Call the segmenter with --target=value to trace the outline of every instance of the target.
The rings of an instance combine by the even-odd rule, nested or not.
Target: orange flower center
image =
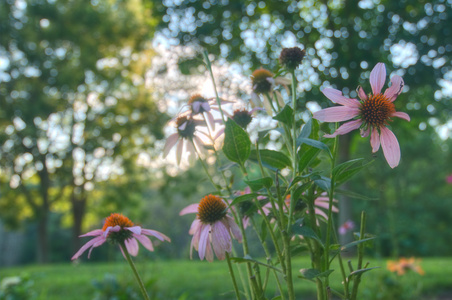
[[[211,224],[222,219],[226,214],[227,206],[222,199],[217,196],[212,195],[208,195],[201,199],[198,208],[198,217],[202,223],[207,224]]]
[[[273,74],[269,71],[265,69],[261,68],[254,71],[251,76],[252,80],[253,89],[255,93],[267,93],[271,91],[271,87],[272,87],[271,83],[266,79],[268,78],[272,78]]]
[[[112,213],[109,217],[106,218],[104,225],[102,229],[104,232],[109,226],[113,227],[117,225],[121,227],[122,228],[126,227],[130,227],[134,226],[134,223],[129,219],[121,214],[116,213]]]
[[[393,112],[395,112],[395,107],[393,103],[383,94],[378,94],[376,95],[370,95],[367,100],[363,102],[360,109],[362,118],[365,123],[375,128],[383,126],[390,117]]]
[[[193,104],[195,102],[207,102],[207,100],[199,94],[195,94],[193,95],[192,95],[188,101],[188,104]]]

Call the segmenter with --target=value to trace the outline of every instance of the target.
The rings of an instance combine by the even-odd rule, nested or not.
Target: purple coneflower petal
[[[103,230],[99,229],[98,229],[91,231],[85,234],[79,236],[79,237],[92,236],[98,236],[103,234]]]
[[[205,257],[207,246],[211,246],[209,244],[209,231],[211,230],[211,226],[208,224],[203,224],[203,225],[201,228],[201,232],[199,240],[198,249],[199,256],[202,261]]]
[[[138,254],[139,246],[137,240],[134,238],[130,238],[125,240],[125,245],[127,250],[130,255],[135,256]]]
[[[386,71],[384,63],[377,63],[377,64],[373,69],[370,74],[370,82],[372,89],[373,94],[376,95],[380,93],[383,86],[385,82],[386,76]]]
[[[225,252],[230,252],[231,250],[231,238],[227,228],[221,221],[217,222],[212,225],[212,241],[213,249],[218,259],[223,260],[225,259]]]
[[[362,138],[369,136],[370,131],[370,127],[365,128],[367,129],[361,129],[360,132],[361,137],[364,137]]]
[[[199,219],[195,219],[192,223],[190,228],[189,230],[189,234],[192,235],[196,233],[199,229],[199,228],[201,225],[201,221]]]
[[[210,104],[207,102],[205,102],[201,104],[201,108],[202,107],[204,111],[209,112],[211,109]]]
[[[134,238],[138,240],[144,247],[150,251],[154,251],[154,249],[151,241],[148,237],[144,235],[134,234]]]
[[[408,114],[403,112],[395,112],[391,114],[391,117],[396,117],[401,118],[407,121],[410,121],[410,118]]]
[[[139,226],[134,226],[132,227],[125,227],[124,229],[128,230],[138,235],[140,235],[142,231],[141,227]]]
[[[373,128],[375,129],[372,129],[371,137],[370,141],[372,148],[372,152],[374,153],[378,151],[380,147],[380,137],[377,129]]]
[[[357,120],[355,120],[345,123],[338,128],[333,134],[328,134],[324,135],[324,137],[331,138],[333,138],[337,136],[338,135],[342,135],[347,133],[353,130],[357,129],[361,126],[362,122],[361,118]]]
[[[327,122],[337,122],[346,121],[355,117],[359,115],[360,111],[359,108],[353,108],[346,106],[338,106],[334,107],[331,107],[318,111],[313,114],[313,118],[318,119],[316,120]]]
[[[210,262],[213,262],[214,256],[213,258],[213,253],[211,245],[208,241],[207,243],[206,248],[206,260]]]
[[[368,100],[368,98],[364,90],[361,86],[358,86],[357,91],[359,98],[363,101]]]
[[[383,126],[383,127],[380,128],[380,140],[384,155],[387,161],[391,168],[395,167],[399,164],[401,155],[400,151],[400,147],[397,139],[393,133],[387,128]]]
[[[324,213],[321,209],[315,208],[314,207],[315,213],[315,214],[323,217],[324,217],[327,221],[328,217],[325,212]]]
[[[240,230],[238,226],[235,222],[233,218],[229,216],[226,216],[227,224],[228,224],[231,231],[234,237],[240,242],[242,242],[242,235]]]
[[[196,101],[192,103],[192,113],[194,114],[198,114],[200,112],[201,102],[197,101]]]
[[[101,241],[105,242],[106,240],[106,238],[102,235],[101,235],[89,241],[80,248],[74,255],[71,259],[71,260],[75,260],[89,248]]]
[[[150,235],[148,236],[153,236],[162,241],[166,240],[166,241],[170,242],[172,240],[169,237],[162,233],[155,230],[147,229],[142,229],[141,232],[141,234]]]
[[[100,246],[104,243],[106,242],[106,238],[102,238],[104,239],[99,239],[99,240],[95,242],[89,250],[88,255],[88,260],[90,257],[91,253],[93,249]]]
[[[198,209],[199,203],[194,203],[196,204],[191,204],[181,210],[179,214],[181,216],[190,213],[198,213]]]
[[[178,133],[175,133],[171,135],[167,138],[164,148],[163,153],[163,157],[166,157],[171,149],[172,149],[177,142],[179,138],[179,137]]]
[[[215,121],[213,115],[210,113],[205,113],[204,116],[206,116],[206,122],[209,127],[211,131],[215,131]]]
[[[180,165],[181,157],[182,157],[182,153],[184,144],[184,140],[180,140],[177,146],[176,150],[176,154],[177,164]]]
[[[331,88],[326,88],[322,90],[323,94],[334,103],[337,103],[345,106],[352,107],[356,108],[360,106],[360,102],[355,99],[351,99],[343,96],[341,91]]]
[[[103,232],[103,236],[106,237],[107,237],[108,233],[111,232],[117,232],[121,230],[121,227],[117,225],[113,227],[110,227],[112,226],[107,227],[105,231]]]
[[[403,79],[399,76],[398,75],[394,75],[391,79],[391,86],[385,90],[384,94],[388,99],[391,102],[393,102],[402,91],[403,89],[404,83]]]

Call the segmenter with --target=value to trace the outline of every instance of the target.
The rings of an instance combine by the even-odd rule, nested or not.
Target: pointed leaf
[[[263,164],[266,164],[274,168],[279,169],[283,169],[287,167],[291,167],[291,160],[284,154],[278,151],[263,149],[264,150],[259,150],[259,152],[260,158]],[[256,150],[251,150],[250,156],[249,159],[250,159],[257,162],[258,161],[257,152]]]
[[[313,147],[326,151],[331,158],[332,156],[330,150],[327,145],[319,141],[313,139],[307,138],[297,138],[297,144],[298,146],[304,143]]]
[[[242,166],[248,158],[250,154],[251,148],[251,143],[248,134],[238,125],[232,119],[227,119],[225,127],[225,137],[224,142],[223,151],[226,156],[230,161],[238,163]]]
[[[308,149],[301,154],[299,158],[298,165],[300,171],[304,170],[306,167],[310,165],[310,164],[320,152],[320,149],[318,149],[313,147],[309,147]],[[301,151],[300,149],[299,154]]]
[[[281,122],[291,127],[293,122],[293,109],[288,105],[286,105],[277,115],[273,117],[273,119]]]
[[[245,194],[237,197],[234,199],[230,205],[231,206],[235,205],[239,203],[247,201],[252,200],[258,196],[258,194],[254,193],[248,193],[250,194]]]
[[[312,117],[303,127],[300,134],[299,135],[297,139],[297,140],[303,138],[309,138],[310,135],[312,130]],[[299,146],[298,144],[297,146]]]
[[[268,188],[270,188],[273,184],[273,179],[269,177],[265,177],[265,178],[256,179],[256,180],[245,181],[246,184],[250,187],[252,191],[257,191],[265,187]]]

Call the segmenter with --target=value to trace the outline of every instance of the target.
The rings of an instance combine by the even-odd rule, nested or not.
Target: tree
[[[165,119],[145,90],[143,76],[149,61],[149,52],[142,52],[152,31],[150,12],[138,1],[127,3],[116,1],[89,2],[64,0],[51,2],[35,0],[26,2],[18,1],[3,1],[0,5],[1,22],[0,53],[1,63],[0,110],[0,152],[2,176],[2,217],[9,216],[9,220],[15,221],[14,212],[21,212],[18,217],[33,217],[38,222],[38,260],[45,263],[48,259],[47,246],[48,242],[47,229],[48,215],[58,202],[70,199],[74,218],[74,234],[79,235],[89,193],[99,181],[123,175],[125,163],[135,159],[138,151],[136,146],[147,147],[153,143],[155,136],[161,137],[161,127]]]

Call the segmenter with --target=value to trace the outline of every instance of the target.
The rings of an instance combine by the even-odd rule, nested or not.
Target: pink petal
[[[391,79],[391,86],[385,90],[385,91],[384,95],[388,98],[390,102],[393,102],[402,91],[404,86],[404,82],[402,78],[400,76],[396,75],[394,75]]]
[[[193,237],[192,242],[193,247],[198,251],[199,245],[199,241],[201,233],[203,228],[203,224],[201,222],[200,225],[194,233]]]
[[[111,227],[112,226],[107,227],[105,231],[103,232],[103,236],[106,237],[107,237],[110,231],[113,232],[117,232],[121,230],[121,227],[119,225],[115,225],[117,226]]]
[[[356,108],[360,106],[360,102],[355,99],[353,99],[347,98],[343,96],[341,91],[331,88],[326,88],[322,90],[323,94],[334,103],[337,103],[345,106],[352,107]]]
[[[242,242],[242,235],[240,230],[238,226],[235,222],[235,221],[232,217],[228,216],[226,216],[226,220],[233,235],[237,240],[237,241]]]
[[[369,136],[370,130],[370,129],[368,126],[367,129],[363,130],[362,128],[360,131],[361,138],[362,136],[363,138]]]
[[[134,238],[130,238],[125,240],[125,245],[127,250],[130,255],[135,256],[138,254],[139,246],[137,240]]]
[[[359,98],[363,101],[368,100],[368,98],[365,92],[361,86],[358,86],[357,91]]]
[[[148,229],[142,229],[141,231],[141,235],[142,234],[153,236],[162,241],[167,240],[165,241],[171,242],[171,239],[167,236],[160,232],[154,230]]]
[[[102,235],[92,239],[82,246],[74,255],[71,259],[72,260],[74,260],[81,256],[88,248],[93,247],[94,247],[93,245],[97,244],[102,241],[102,243],[97,246],[99,246],[106,241],[106,238]]]
[[[91,231],[85,234],[79,236],[79,237],[92,236],[99,236],[103,234],[103,230],[99,229],[98,229]]]
[[[391,114],[391,117],[398,117],[403,119],[407,121],[410,121],[410,118],[408,114],[403,112],[395,112]]]
[[[208,242],[206,246],[206,260],[210,262],[213,262],[213,253],[212,248],[210,243]]]
[[[207,246],[210,246],[209,239],[209,232],[211,228],[211,226],[207,224],[208,225],[204,224],[201,228],[201,233],[199,241],[198,251],[200,259],[203,260],[205,256]]]
[[[189,230],[189,234],[192,235],[196,233],[199,229],[200,225],[201,227],[201,222],[198,218],[193,221]]]
[[[184,142],[184,140],[180,140],[178,144],[176,150],[176,154],[177,164],[180,165],[180,164],[182,153]]]
[[[133,236],[147,249],[152,252],[154,249],[151,241],[148,237],[144,235],[134,234]]]
[[[212,245],[216,255],[218,259],[223,260],[225,259],[225,252],[231,252],[231,246],[232,246],[230,234],[228,230],[224,224],[220,221],[215,223],[212,226]]]
[[[372,148],[372,152],[374,153],[378,151],[380,147],[380,137],[377,129],[373,128],[375,129],[372,129],[371,137],[370,141]]]
[[[215,131],[215,122],[214,118],[212,114],[208,112],[207,112],[203,114],[206,118],[206,122],[209,127],[211,131]]]
[[[327,122],[339,122],[348,120],[353,118],[359,115],[360,111],[358,108],[352,108],[345,106],[338,106],[334,107],[331,107],[318,111],[313,114],[313,118],[314,118],[320,121]]]
[[[370,82],[372,89],[373,94],[375,95],[380,93],[383,86],[385,82],[386,76],[386,71],[384,63],[377,63],[377,64],[373,69],[370,74]]]
[[[125,227],[124,229],[128,230],[138,235],[140,235],[142,230],[140,226],[135,226],[131,227]]]
[[[338,135],[342,135],[348,133],[353,130],[358,129],[361,125],[363,120],[359,119],[357,120],[356,120],[345,123],[338,128],[333,134],[328,134],[324,135],[324,137],[331,138],[335,137]]]
[[[200,112],[201,102],[197,101],[196,101],[192,103],[192,113],[194,114],[198,114]]]
[[[209,103],[207,102],[203,102],[201,105],[201,106],[205,112],[210,112],[211,108]]]
[[[401,155],[400,151],[400,147],[397,139],[393,133],[392,131],[391,131],[387,128],[383,126],[383,127],[380,128],[380,135],[381,145],[386,159],[391,168],[395,167],[399,164]]]
[[[197,213],[198,211],[198,209],[199,203],[197,203],[189,205],[181,210],[179,214],[181,216],[190,213]]]
[[[177,142],[179,138],[179,137],[178,133],[175,133],[171,135],[167,138],[164,148],[163,153],[163,157],[166,157],[171,149],[172,149]]]

